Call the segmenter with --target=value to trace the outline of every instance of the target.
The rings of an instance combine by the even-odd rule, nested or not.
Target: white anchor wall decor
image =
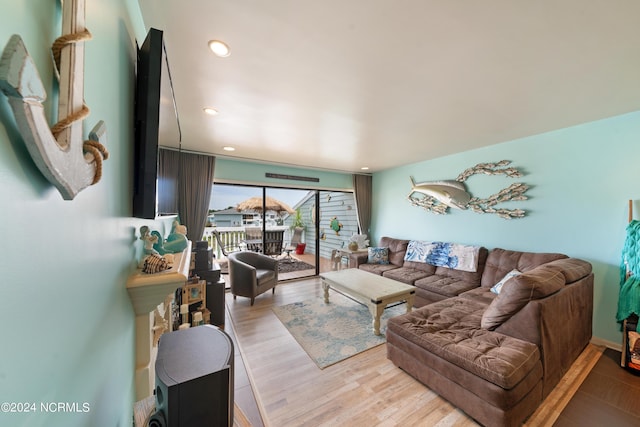
[[[47,95],[36,67],[19,35],[12,35],[0,58],[0,89],[7,96],[21,135],[34,161],[42,173],[58,190],[65,200],[72,200],[81,190],[99,181],[102,174],[102,160],[108,158],[108,153],[103,144],[106,140],[106,126],[100,120],[90,133],[88,141],[82,141],[82,120],[89,115],[89,109],[84,103],[84,41],[92,37],[85,27],[85,0],[64,0],[63,5],[62,36],[54,42],[52,49],[59,73],[58,123],[50,128],[45,115],[43,104]]]
[[[507,209],[494,207],[499,203],[509,201],[518,201],[528,199],[524,194],[529,188],[525,183],[515,183],[495,194],[483,199],[473,197],[467,190],[464,183],[470,176],[481,173],[491,175],[503,174],[511,178],[521,177],[523,173],[512,167],[505,167],[512,162],[505,160],[495,163],[481,163],[464,171],[455,180],[433,181],[416,183],[413,177],[410,177],[412,185],[411,191],[407,197],[412,205],[421,207],[430,212],[438,214],[446,214],[449,207],[463,210],[468,208],[475,212],[496,214],[501,217],[507,219],[524,217],[525,211],[521,209]]]

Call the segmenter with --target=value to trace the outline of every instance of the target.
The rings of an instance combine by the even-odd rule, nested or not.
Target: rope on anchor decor
[[[86,28],[85,30],[75,33],[63,35],[59,37],[53,42],[52,47],[52,51],[57,70],[59,71],[60,65],[61,52],[64,47],[70,44],[75,43],[82,41],[87,41],[92,39],[92,35]]]
[[[59,74],[62,49],[70,44],[87,41],[92,39],[92,34],[86,29],[76,33],[63,35],[57,38],[53,43],[51,48],[57,72]],[[83,142],[83,153],[90,153],[94,158],[96,165],[96,170],[91,186],[100,181],[102,175],[103,165],[103,161],[108,159],[109,153],[105,146],[98,141],[92,139],[88,139]],[[75,122],[83,120],[89,116],[90,110],[88,106],[83,102],[82,109],[70,115],[59,121],[50,128],[55,139],[65,129],[69,127]]]

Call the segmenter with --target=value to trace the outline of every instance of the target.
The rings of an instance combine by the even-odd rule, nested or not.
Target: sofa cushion
[[[265,283],[271,281],[275,279],[275,271],[273,270],[261,269],[256,269],[256,277],[258,286],[260,286]]]
[[[557,253],[536,253],[507,250],[499,248],[495,248],[489,254],[486,260],[481,282],[481,286],[491,287],[495,284],[513,269],[525,272],[543,264],[559,259],[568,258],[566,255]]]
[[[436,267],[427,263],[419,262],[404,261],[402,267],[395,269],[386,271],[382,273],[383,276],[409,284],[414,284],[415,281],[434,274]]]
[[[536,367],[540,359],[538,347],[534,344],[495,332],[480,328],[480,319],[487,305],[467,298],[455,297],[428,305],[405,314],[389,319],[387,330],[399,335],[432,353],[504,389],[512,389]]]
[[[398,267],[402,266],[406,252],[409,240],[398,239],[389,237],[382,237],[379,242],[378,246],[383,247],[389,247],[389,263],[394,265]]]
[[[389,247],[368,247],[368,256],[367,263],[372,264],[389,264]]]
[[[408,268],[408,269],[424,271],[430,275],[435,273],[437,267],[427,263],[419,262],[405,261],[402,265],[403,268]]]
[[[363,270],[374,274],[381,275],[386,271],[387,271],[399,268],[399,266],[390,263],[388,264],[371,264],[367,263],[365,264],[359,264],[358,268]]]
[[[497,296],[497,294],[491,292],[489,288],[485,287],[479,287],[463,292],[458,296],[462,297],[472,299],[478,302],[482,302],[488,307]]]
[[[419,279],[414,282],[414,286],[446,297],[452,297],[457,296],[461,293],[478,287],[477,283],[470,282],[454,277],[443,276],[436,274]]]
[[[505,321],[509,319],[531,300],[543,298],[560,290],[565,284],[565,277],[559,267],[552,265],[546,264],[511,278],[504,285],[500,293],[489,306],[482,316],[481,326],[486,329],[493,330]]]
[[[404,267],[397,268],[383,272],[382,275],[385,277],[399,281],[408,284],[413,284],[417,280],[428,276],[433,273],[431,273],[422,269],[417,269]]]

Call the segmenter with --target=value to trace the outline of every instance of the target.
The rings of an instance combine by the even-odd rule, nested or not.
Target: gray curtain
[[[180,155],[180,166],[178,186],[178,212],[181,223],[187,227],[187,238],[193,242],[201,240],[202,238],[207,219],[214,176],[215,160],[214,156],[181,152]]]
[[[372,176],[366,175],[354,174],[353,178],[354,196],[355,200],[359,226],[361,234],[366,234],[371,240],[370,231],[372,200]]]
[[[157,215],[169,215],[178,214],[178,201],[177,184],[178,180],[180,152],[172,150],[160,149],[158,155],[158,208]]]

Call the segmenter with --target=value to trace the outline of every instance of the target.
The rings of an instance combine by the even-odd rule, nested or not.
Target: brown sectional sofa
[[[412,312],[389,319],[387,330],[387,355],[392,362],[464,411],[484,426],[518,426],[530,416],[559,381],[588,343],[592,336],[593,278],[591,263],[554,253],[536,253],[480,248],[477,272],[466,272],[403,260],[409,241],[383,237],[378,246],[389,247],[389,264],[367,265],[367,255],[354,256],[354,263],[358,268],[416,286],[415,308]],[[489,289],[514,268],[523,273],[507,281],[498,296]]]

